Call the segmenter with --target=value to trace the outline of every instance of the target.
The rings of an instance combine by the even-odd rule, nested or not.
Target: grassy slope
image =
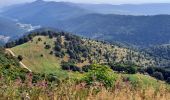
[[[22,55],[24,58],[22,62],[33,71],[35,72],[46,73],[56,73],[58,76],[63,78],[65,76],[69,75],[75,78],[80,78],[84,76],[84,75],[77,72],[71,73],[73,72],[68,72],[64,71],[60,68],[60,64],[62,59],[49,54],[52,50],[54,46],[54,40],[47,37],[41,36],[37,36],[33,39],[32,43],[31,41],[27,43],[20,45],[11,49],[16,55]],[[152,78],[149,76],[147,76],[139,74],[131,75],[123,74],[119,74],[115,73],[115,76],[117,76],[117,80],[123,80],[123,77],[128,77],[132,85],[134,84],[135,85],[137,84],[143,87],[143,86],[147,85],[151,86],[156,87],[162,84],[163,83],[157,82],[157,80],[153,78]],[[44,49],[44,42],[51,45],[52,47],[50,50]],[[38,42],[37,42],[39,37],[43,40]],[[43,57],[40,56],[43,54]],[[77,77],[78,76],[80,77]]]
[[[54,46],[54,42],[53,40],[48,38],[48,37],[41,36],[38,36],[34,38],[32,42],[31,41],[27,43],[21,45],[13,48],[11,50],[17,55],[22,55],[24,59],[23,60],[22,62],[33,71],[35,72],[46,73],[57,73],[57,75],[62,76],[62,77],[66,75],[68,74],[64,71],[60,69],[60,61],[61,63],[60,59],[58,59],[54,56],[49,54],[51,50],[44,49],[45,45],[44,44],[45,41],[48,45],[49,43],[53,48]],[[42,41],[38,41],[38,39],[39,37],[43,40]],[[40,56],[43,55],[43,57]]]

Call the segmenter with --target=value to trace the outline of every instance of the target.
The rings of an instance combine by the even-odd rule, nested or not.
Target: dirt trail
[[[26,65],[21,62],[19,62],[21,66],[30,71],[31,72],[32,72]],[[8,51],[12,56],[16,57],[16,56],[12,50],[8,49],[5,50]]]

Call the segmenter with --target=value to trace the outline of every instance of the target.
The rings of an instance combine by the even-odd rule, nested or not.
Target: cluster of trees
[[[79,67],[78,67],[74,64],[70,62],[62,62],[62,69],[64,70],[68,70],[81,72],[83,70]]]
[[[128,65],[124,64],[116,64],[110,63],[109,65],[105,64],[103,64],[103,66],[107,65],[108,67],[109,68],[113,70],[114,71],[116,71],[120,73],[132,74],[136,74],[138,71],[138,67],[132,64],[133,65],[130,65],[126,64]],[[74,63],[70,62],[62,62],[62,69],[64,70],[68,70],[82,72],[90,72],[88,71],[92,70],[93,66],[92,68],[93,65],[86,65],[82,67],[81,68],[75,65]]]
[[[138,67],[136,65],[132,64],[118,64],[110,63],[109,65],[113,71],[124,72],[122,73],[132,74],[136,74],[137,73],[137,69]]]
[[[74,60],[78,62],[81,62],[81,59],[82,57],[87,58],[88,56],[89,50],[90,52],[89,48],[83,45],[83,42],[80,37],[68,34],[65,34],[64,36],[64,40],[62,40],[62,36],[58,36],[56,42],[55,41],[55,46],[54,51],[55,49],[55,54],[57,57],[61,57],[61,58],[65,56],[65,54],[68,54],[70,58],[70,59]]]
[[[170,71],[163,68],[157,67],[148,67],[145,69],[140,69],[141,74],[142,73],[146,73],[145,72],[149,74],[149,75],[154,77],[158,79],[159,80],[163,80],[168,82],[169,84],[170,82]]]

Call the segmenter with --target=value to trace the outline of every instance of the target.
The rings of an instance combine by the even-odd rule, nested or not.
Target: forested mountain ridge
[[[66,2],[54,2],[52,1],[48,2],[41,0],[37,0],[37,1],[30,3],[23,4],[15,7],[15,6],[8,9],[1,13],[2,15],[17,19],[22,22],[25,23],[27,23],[35,25],[39,25],[46,26],[44,25],[53,26],[54,28],[55,23],[60,23],[60,21],[68,19],[73,18],[87,14],[92,12],[79,7]]]
[[[0,14],[9,17],[15,18],[24,23],[36,25],[39,25],[43,27],[48,27],[57,28],[83,36],[88,37],[95,39],[103,40],[111,42],[115,41],[122,42],[134,45],[136,46],[145,47],[154,45],[165,44],[169,42],[169,40],[170,22],[169,24],[170,16],[168,15],[145,15],[147,16],[142,15],[138,16],[126,15],[104,14],[99,13],[94,11],[88,10],[83,7],[82,9],[80,5],[67,2],[52,2],[40,1],[36,1],[31,3],[15,6],[6,10]],[[58,10],[53,10],[56,9]]]
[[[96,39],[108,41],[110,42],[115,41],[123,42],[138,46],[144,47],[146,46],[155,45],[164,44],[169,42],[169,37],[170,27],[169,29],[170,22],[169,24],[170,17],[169,15],[165,15],[147,16],[132,16],[126,15],[128,16],[120,15],[110,15],[92,14],[88,14],[90,15],[81,16],[81,17],[66,21],[64,24],[65,25],[63,29],[64,29],[71,32],[79,34],[83,36],[90,37]]]

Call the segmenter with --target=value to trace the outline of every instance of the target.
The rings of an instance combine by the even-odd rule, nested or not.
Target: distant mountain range
[[[60,21],[65,20],[72,18],[78,17],[89,13],[90,11],[84,9],[66,2],[48,2],[40,0],[37,0],[37,1],[30,3],[23,4],[15,6],[14,6],[7,8],[6,9],[2,14],[2,15],[12,17],[10,18],[15,18],[22,22],[26,23],[30,23],[35,25],[40,24],[45,26],[49,25],[52,26],[56,24],[54,23],[60,23]]]
[[[170,39],[170,15],[155,15],[158,14],[170,14],[170,4],[152,4],[130,5],[118,5],[96,4],[78,4],[66,2],[50,2],[39,0],[34,2],[18,5],[13,6],[5,8],[0,14],[4,16],[19,20],[20,23],[30,24],[34,26],[49,27],[56,28],[75,33],[79,35],[95,39],[105,40],[111,42],[115,41],[127,43],[138,46],[148,46],[153,45],[164,44],[169,43]],[[115,15],[117,14],[123,14],[121,15]],[[137,14],[139,16],[133,16]]]
[[[170,4],[168,3],[154,3],[152,4],[125,4],[119,5],[103,4],[79,4],[78,6],[82,8],[90,10],[98,13],[107,14],[114,14],[129,15],[151,15],[166,14],[170,14]]]

